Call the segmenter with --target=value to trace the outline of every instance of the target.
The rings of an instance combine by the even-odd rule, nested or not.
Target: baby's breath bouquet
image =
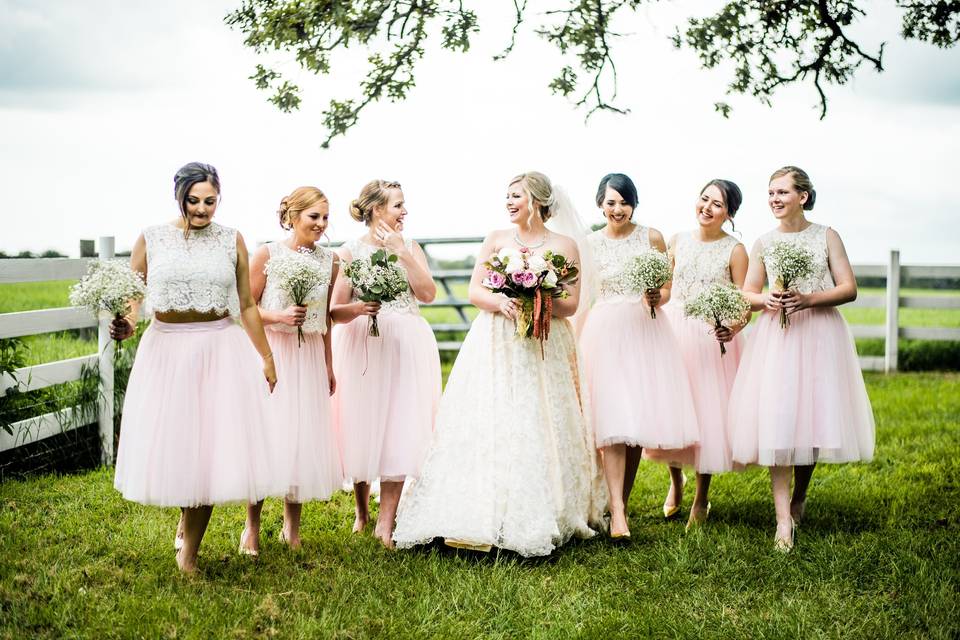
[[[267,263],[264,270],[265,275],[276,283],[281,290],[288,294],[293,303],[298,306],[305,306],[307,296],[316,287],[330,284],[330,272],[322,268],[321,263],[314,259],[309,250],[302,248],[296,252],[288,251],[283,252],[271,258]],[[298,326],[298,347],[302,346],[303,336],[302,326]]]
[[[629,286],[641,295],[650,290],[659,289],[672,278],[671,264],[667,254],[654,249],[648,249],[636,256],[626,270],[624,276]],[[650,306],[651,318],[656,318],[655,308]]]
[[[125,259],[92,261],[85,276],[70,289],[69,300],[72,306],[85,307],[95,316],[99,318],[102,314],[108,314],[117,320],[130,312],[130,303],[142,301],[146,292],[146,286],[142,274],[134,271]]]
[[[407,290],[409,286],[405,273],[396,263],[398,259],[397,255],[388,253],[383,249],[378,249],[368,259],[358,258],[351,261],[344,267],[344,274],[351,280],[351,285],[356,292],[359,299],[365,302],[388,302],[394,300]],[[380,335],[376,315],[372,315],[370,320],[369,335],[375,337]]]
[[[750,304],[737,287],[731,283],[715,283],[684,304],[684,312],[686,316],[701,319],[713,325],[715,329],[735,326],[741,324],[746,320],[750,310]],[[726,353],[725,344],[720,342],[721,357]]]
[[[778,241],[771,244],[763,253],[763,262],[769,274],[775,277],[773,288],[779,292],[785,292],[802,280],[809,277],[813,274],[813,264],[814,256],[810,250],[798,244],[787,241]],[[786,328],[790,322],[785,309],[781,309],[780,318],[780,328]]]

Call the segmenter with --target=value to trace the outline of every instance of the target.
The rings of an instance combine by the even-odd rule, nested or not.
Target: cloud
[[[170,43],[229,37],[228,29],[222,23],[222,7],[183,0],[166,0],[160,3],[137,0],[121,3],[102,0],[79,1],[55,0],[39,3],[26,0],[0,0],[0,104],[22,106],[35,100],[41,106],[55,100],[57,95],[75,92],[106,91],[135,92],[173,86],[182,82],[173,71],[190,68],[190,61]]]

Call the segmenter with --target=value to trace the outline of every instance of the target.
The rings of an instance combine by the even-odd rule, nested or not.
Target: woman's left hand
[[[723,343],[729,342],[733,339],[737,332],[733,329],[723,326],[714,329],[714,333],[715,337],[718,342]]]
[[[272,393],[277,383],[277,379],[275,367],[272,355],[263,359],[263,373],[265,378],[268,383],[271,394]]]
[[[401,253],[405,248],[404,240],[401,233],[390,228],[385,222],[381,221],[374,231],[374,236],[382,246],[388,249],[395,254]]]
[[[799,311],[813,307],[812,303],[811,294],[806,294],[790,290],[782,293],[780,299],[783,307],[786,311],[787,315],[791,315]]]
[[[335,375],[331,367],[327,371],[328,377],[329,395],[334,395],[336,388],[336,380]]]
[[[659,307],[662,298],[662,294],[660,289],[648,289],[644,295],[648,305],[652,308],[656,308]]]

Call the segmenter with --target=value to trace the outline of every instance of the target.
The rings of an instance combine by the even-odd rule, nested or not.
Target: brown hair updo
[[[374,208],[387,204],[390,189],[401,189],[400,182],[386,181],[377,179],[366,184],[362,189],[357,199],[351,201],[349,210],[352,218],[369,226]]]
[[[198,162],[190,162],[179,169],[174,176],[174,196],[178,203],[181,215],[184,222],[184,238],[189,237],[190,227],[187,211],[187,201],[191,188],[197,184],[207,182],[211,184],[219,196],[221,188],[218,174],[215,168],[211,165]]]
[[[531,218],[535,215],[539,215],[542,221],[546,222],[551,217],[555,199],[551,182],[547,176],[539,172],[526,172],[514,177],[510,182],[508,186],[519,183],[528,199],[529,214]]]
[[[806,211],[813,210],[816,197],[816,192],[810,179],[807,173],[798,167],[792,166],[784,166],[776,171],[771,175],[770,180],[782,177],[788,175],[792,177],[795,187],[798,192],[806,192],[808,197],[802,208]]]
[[[279,217],[279,222],[281,227],[286,230],[291,230],[294,222],[302,212],[317,203],[323,201],[327,201],[327,197],[320,189],[310,186],[304,186],[296,189],[290,194],[282,199],[277,212]]]

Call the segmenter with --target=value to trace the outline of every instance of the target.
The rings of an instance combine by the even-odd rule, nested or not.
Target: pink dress
[[[624,271],[633,257],[650,248],[648,228],[638,225],[630,236],[617,240],[608,238],[602,229],[591,234],[587,238],[598,273],[599,290],[597,298],[585,321],[579,342],[582,355],[593,428],[597,447],[621,443],[646,449],[678,450],[696,444],[699,437],[697,418],[679,346],[671,328],[670,312],[658,308],[656,319],[651,318],[649,307],[625,282]]]
[[[844,462],[873,459],[875,428],[871,405],[866,392],[853,339],[848,326],[836,307],[821,307],[803,310],[790,316],[790,325],[782,330],[777,312],[763,311],[747,342],[730,399],[729,420],[733,460],[737,463],[767,466],[809,465],[818,462]],[[760,237],[764,249],[777,240],[799,243],[811,250],[815,257],[814,274],[795,288],[802,292],[825,291],[835,286],[830,270],[825,225],[811,224],[807,229],[792,234],[773,230]],[[767,275],[771,283],[777,279],[768,266]]]
[[[726,354],[721,357],[719,345],[712,332],[714,327],[701,319],[684,316],[683,304],[715,283],[732,283],[729,265],[731,251],[741,243],[730,235],[713,242],[702,242],[695,237],[694,231],[677,235],[674,250],[675,263],[671,300],[666,306],[688,375],[699,426],[699,444],[680,452],[672,452],[666,456],[674,462],[693,467],[698,473],[713,474],[732,470],[732,463],[727,422],[727,411],[730,392],[733,386],[742,352],[743,340],[740,334],[726,344]],[[650,451],[650,458],[655,459],[663,457],[662,451]]]
[[[323,285],[314,288],[306,297],[307,315],[303,326],[303,343],[299,345],[297,328],[279,323],[266,325],[265,329],[274,357],[278,381],[268,404],[272,423],[269,435],[276,486],[280,487],[280,495],[293,502],[328,499],[342,484],[342,470],[333,423],[323,336],[326,331],[326,308],[329,286]],[[282,290],[268,276],[259,307],[270,310],[284,310],[293,303],[288,294]],[[334,253],[318,246],[311,254],[325,273],[331,274]],[[271,258],[293,251],[284,243],[274,242],[267,245]]]
[[[182,230],[168,224],[151,227],[144,231],[148,269],[145,312],[190,311],[230,313],[221,320],[185,323],[167,323],[154,319],[141,339],[129,379],[124,403],[114,485],[129,500],[152,505],[190,507],[231,502],[255,502],[275,492],[266,437],[268,422],[266,408],[269,390],[262,373],[262,360],[235,319],[240,314],[236,282],[237,231],[212,222],[207,228],[192,230],[186,239]]]
[[[399,298],[383,304],[378,315],[379,337],[369,336],[369,317],[361,316],[346,324],[336,325],[333,336],[333,362],[338,383],[333,402],[334,416],[345,476],[354,482],[401,481],[408,476],[417,476],[431,437],[441,390],[441,378],[438,346],[430,326],[422,316],[410,289]],[[377,248],[357,239],[345,244],[353,259],[368,259]]]

